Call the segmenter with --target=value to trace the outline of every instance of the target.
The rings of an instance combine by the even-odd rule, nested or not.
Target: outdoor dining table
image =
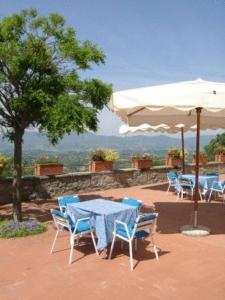
[[[214,181],[218,181],[219,180],[219,176],[213,175],[200,175],[199,178],[199,186],[203,189],[204,193],[208,193],[206,192],[210,190]],[[179,179],[190,180],[192,181],[195,186],[195,175],[191,174],[184,174],[179,176]]]
[[[67,214],[74,223],[79,216],[81,217],[90,216],[92,225],[95,227],[97,238],[98,238],[97,247],[98,250],[102,250],[107,247],[108,243],[112,241],[113,236],[112,234],[115,220],[119,220],[128,224],[135,221],[138,215],[138,209],[132,206],[121,203],[116,202],[102,199],[96,199],[70,204],[67,205]]]

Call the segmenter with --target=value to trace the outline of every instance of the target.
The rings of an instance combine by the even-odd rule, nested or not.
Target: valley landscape
[[[115,164],[116,169],[130,167],[130,158],[133,153],[150,153],[153,159],[154,165],[162,165],[168,148],[173,147],[181,148],[181,141],[179,136],[173,137],[166,135],[140,135],[118,136],[107,136],[88,133],[80,135],[71,134],[64,137],[58,144],[54,146],[49,143],[48,139],[45,135],[32,131],[27,131],[24,137],[23,148],[23,175],[33,175],[33,167],[36,159],[43,156],[56,157],[62,162],[64,163],[64,171],[66,172],[87,171],[90,158],[89,154],[91,150],[99,148],[109,148],[119,152],[120,158]],[[12,156],[13,154],[13,145],[5,139],[0,139],[0,153]],[[194,151],[195,145],[195,137],[187,137],[185,140],[185,148],[188,150],[190,158]],[[201,148],[204,148],[215,135],[203,135],[201,138]],[[10,176],[11,174],[11,165],[5,171],[5,175]]]

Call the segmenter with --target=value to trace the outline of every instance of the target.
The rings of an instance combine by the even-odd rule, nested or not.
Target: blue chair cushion
[[[137,199],[127,198],[126,200],[126,198],[122,200],[122,202],[123,204],[133,206],[140,210],[141,206],[141,201],[140,203]]]
[[[150,237],[150,233],[144,230],[143,230],[136,232],[134,236],[135,239],[139,239],[148,237],[149,235]]]
[[[78,226],[76,232],[76,233],[80,233],[90,230],[91,226],[90,228],[90,222],[88,221],[80,221],[78,224]],[[74,223],[71,228],[72,230],[73,232],[74,230]]]
[[[59,207],[60,206],[65,206],[70,203],[75,203],[80,202],[80,198],[77,196],[65,196],[61,198],[58,200]]]
[[[52,211],[51,209],[51,214],[54,215],[55,215],[62,218],[66,220],[67,218],[65,215],[58,210],[57,209],[53,209]]]
[[[116,234],[120,235],[121,236],[128,239],[131,238],[127,235],[127,231],[126,231],[124,226],[119,224],[118,223],[116,230]],[[128,227],[128,231],[130,236],[132,235],[132,229]]]
[[[178,176],[177,172],[171,172],[167,173],[167,178],[171,180],[173,180],[178,178]]]
[[[219,176],[219,174],[215,172],[210,172],[206,173],[206,176]]]
[[[150,213],[142,216],[141,215],[138,222],[140,223],[143,222],[153,220],[157,217],[156,216],[154,213]]]
[[[51,211],[52,215],[55,215],[69,221],[70,226],[72,231],[74,231],[75,227],[75,225],[69,216],[67,216],[62,213],[58,210],[55,209]],[[90,223],[87,219],[86,221],[81,221],[78,223],[78,227],[77,228],[76,233],[80,233],[90,230]],[[66,230],[68,230],[68,228],[66,227],[63,228]]]
[[[139,239],[148,237],[150,235],[149,232],[148,232],[144,230],[140,230],[142,231],[135,232],[134,237],[134,239]],[[124,227],[120,226],[122,227],[117,228],[116,234],[117,234],[127,239],[129,239],[129,236],[128,236],[126,231]],[[131,237],[132,232],[133,231],[128,228],[128,231]]]
[[[212,186],[212,190],[213,189],[217,190],[222,191],[222,190],[224,187],[225,182],[221,183],[222,182],[214,182]]]

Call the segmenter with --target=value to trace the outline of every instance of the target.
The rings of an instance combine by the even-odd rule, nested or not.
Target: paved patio
[[[84,199],[102,198],[119,200],[125,196],[140,198],[144,204],[144,211],[150,211],[155,210],[159,212],[158,229],[156,236],[156,242],[159,249],[160,260],[157,262],[152,252],[148,242],[140,242],[138,252],[134,254],[135,262],[135,268],[132,273],[129,268],[128,247],[121,251],[118,244],[112,260],[108,260],[105,253],[97,257],[94,252],[92,244],[82,244],[74,253],[75,262],[68,266],[69,246],[68,234],[58,239],[55,253],[50,256],[49,251],[55,231],[51,223],[46,233],[31,237],[6,240],[0,240],[0,299],[4,300],[55,299],[154,299],[179,300],[184,299],[225,300],[225,205],[220,201],[199,204],[199,223],[210,227],[213,233],[209,236],[202,238],[192,238],[183,236],[178,232],[180,226],[191,222],[193,206],[193,202],[186,200],[177,202],[174,193],[165,193],[166,185],[161,186],[143,186],[95,192],[80,196]],[[24,214],[28,217],[35,217],[42,221],[50,221],[49,209],[57,204],[55,200],[41,203],[23,203]],[[1,219],[9,216],[11,207],[8,205],[0,207],[0,213]]]

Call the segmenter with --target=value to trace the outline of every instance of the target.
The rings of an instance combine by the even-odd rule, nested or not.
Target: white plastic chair
[[[194,185],[192,181],[193,180],[185,179],[178,179],[176,185],[175,184],[175,188],[177,195],[177,201],[179,198],[183,199],[185,195],[190,195],[193,200],[194,190]],[[201,201],[203,200],[202,195],[205,196],[204,191],[201,191],[200,187],[199,190],[199,194]]]
[[[130,198],[126,197],[124,198],[123,198],[122,202],[123,204],[133,206],[137,208],[139,212],[141,209],[142,205],[142,201],[138,199]]]
[[[51,213],[57,230],[50,252],[53,253],[53,252],[58,235],[61,232],[66,231],[70,233],[70,244],[71,250],[70,248],[69,264],[72,264],[74,245],[74,240],[75,240],[84,235],[90,234],[92,239],[95,251],[97,255],[99,254],[96,246],[96,242],[94,236],[94,228],[92,228],[90,221],[90,217],[85,217],[77,219],[75,223],[73,223],[71,219],[67,216],[58,210],[54,209],[51,209]]]
[[[115,221],[113,234],[113,238],[109,256],[109,259],[111,259],[112,254],[116,238],[118,238],[129,243],[130,263],[130,267],[132,271],[133,269],[133,255],[132,242],[135,241],[135,250],[137,250],[137,240],[139,239],[143,239],[149,237],[150,237],[154,252],[157,260],[159,259],[157,250],[156,245],[155,245],[153,236],[155,231],[158,214],[159,213],[150,213],[152,214],[140,215],[138,216],[134,224],[127,224],[118,220]]]
[[[221,181],[215,181],[212,183],[212,187],[210,188],[210,192],[208,200],[209,203],[211,200],[212,193],[215,192],[219,195],[219,193],[222,197],[223,195],[223,202],[225,202],[224,196],[225,186],[225,182],[222,183]]]
[[[80,202],[80,199],[78,195],[65,195],[67,196],[62,196],[58,197],[58,204],[61,212],[64,213],[66,210],[67,204],[75,203]]]
[[[167,191],[168,193],[171,187],[175,187],[176,184],[178,179],[178,176],[176,172],[169,172],[167,173],[168,185],[169,183]]]

